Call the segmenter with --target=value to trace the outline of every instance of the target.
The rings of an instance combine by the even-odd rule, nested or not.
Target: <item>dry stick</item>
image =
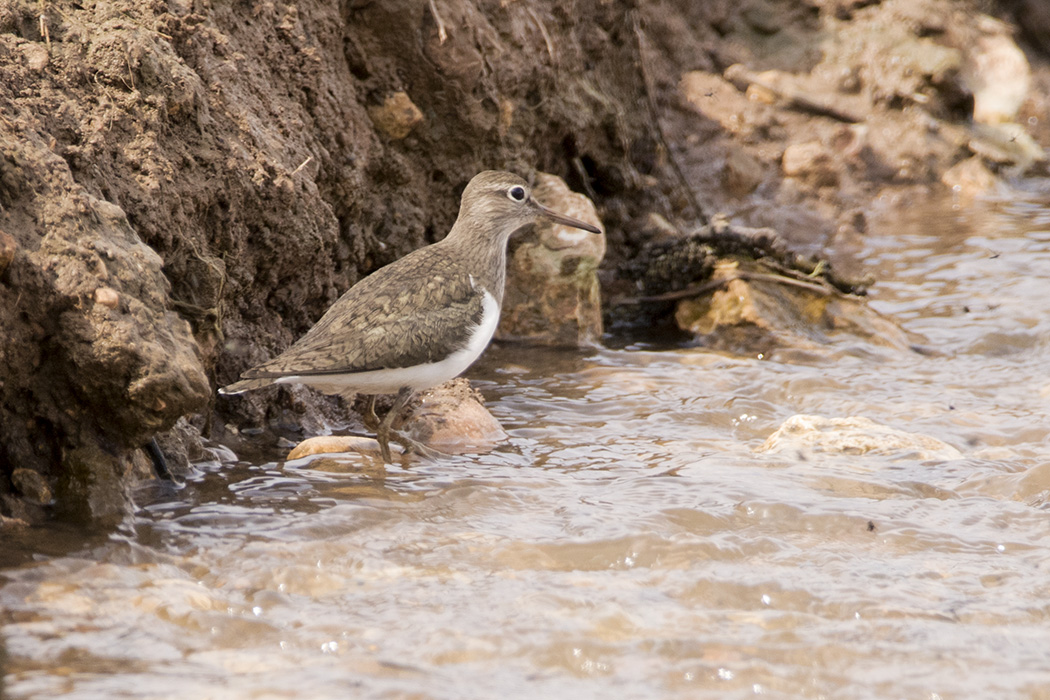
[[[841,293],[831,287],[786,276],[764,273],[741,272],[737,274],[737,278],[747,281],[763,281],[787,286],[791,286],[803,289],[827,296],[836,295],[841,295]]]
[[[435,0],[429,0],[429,7],[437,26],[438,32],[439,44],[444,44],[448,37],[443,20],[438,13]]]
[[[698,296],[726,285],[736,277],[709,281],[703,284],[689,287],[683,289],[656,295],[633,297],[623,297],[610,300],[611,304],[615,306],[622,305],[635,305],[644,303],[674,301]]]
[[[305,168],[312,160],[312,156],[308,156],[291,174],[293,177]]]
[[[125,61],[129,71],[130,85],[129,89],[133,90],[137,90],[134,77],[134,70],[130,61],[130,57],[126,51],[125,53]]]
[[[655,127],[660,144],[668,155],[669,160],[682,188],[686,193],[690,203],[696,214],[702,226],[709,226],[709,220],[699,202],[682,169],[674,152],[670,147],[659,116],[654,96],[655,92],[651,77],[646,69],[645,56],[645,38],[639,18],[638,10],[631,10],[631,17],[636,38],[639,64],[645,90],[650,118]]]
[[[675,301],[688,298],[696,297],[724,286],[734,280],[753,281],[761,281],[801,288],[826,296],[836,295],[846,296],[833,288],[785,276],[764,273],[738,272],[731,276],[715,280],[711,280],[703,284],[661,294],[648,296],[622,298],[613,301],[613,305],[632,305],[641,303]]]
[[[51,43],[46,15],[46,9],[47,11],[45,0],[40,0],[39,5],[40,10],[39,19],[39,23],[40,31],[49,49],[51,48]]]
[[[586,171],[586,169],[580,157],[578,156],[573,158],[571,162],[579,177],[587,195],[592,201],[597,201],[597,196],[590,182],[590,176]]]

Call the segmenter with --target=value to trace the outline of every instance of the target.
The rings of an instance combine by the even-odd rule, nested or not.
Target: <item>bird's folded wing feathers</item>
[[[468,275],[429,276],[413,289],[402,289],[398,295],[386,293],[372,294],[368,286],[340,299],[305,336],[276,358],[243,374],[245,379],[300,375],[339,374],[403,367],[438,361],[466,345],[472,331],[481,321],[483,314],[482,296],[475,292]]]

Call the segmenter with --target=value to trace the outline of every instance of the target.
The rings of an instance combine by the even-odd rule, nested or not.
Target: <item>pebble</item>
[[[290,461],[317,454],[347,453],[355,452],[365,454],[380,454],[379,442],[372,438],[357,436],[318,436],[309,438],[301,442],[289,452],[286,460]],[[393,451],[400,451],[400,446],[392,441],[390,446]]]
[[[119,306],[120,298],[119,293],[111,287],[100,287],[95,290],[94,298],[97,304],[113,309],[115,309]]]
[[[422,113],[405,92],[397,92],[387,96],[381,104],[368,108],[368,113],[376,128],[394,140],[399,140],[408,136],[415,126],[422,122],[424,118]]]

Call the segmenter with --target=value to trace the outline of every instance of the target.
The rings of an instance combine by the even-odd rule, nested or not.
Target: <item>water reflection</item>
[[[598,697],[1046,697],[1050,601],[1050,383],[1045,358],[1050,345],[1050,217],[1044,209],[1013,205],[982,210],[975,229],[961,214],[892,222],[871,234],[867,258],[881,280],[871,303],[925,338],[932,353],[877,348],[846,339],[822,351],[781,351],[763,359],[729,357],[697,350],[609,349],[579,354],[494,347],[473,374],[511,440],[491,455],[379,467],[328,458],[208,465],[182,490],[141,494],[142,509],[122,535],[3,571],[8,583],[1,590],[11,698],[50,697]],[[936,452],[853,436],[830,421],[816,440],[760,449],[777,429],[797,414],[830,418],[864,417],[882,436],[923,435]]]

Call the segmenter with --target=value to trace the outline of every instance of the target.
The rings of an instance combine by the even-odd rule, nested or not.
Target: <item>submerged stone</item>
[[[378,441],[372,438],[350,435],[315,436],[302,441],[289,452],[286,459],[290,461],[318,454],[357,453],[373,455],[377,457],[380,455],[380,447]],[[400,445],[391,444],[391,450],[400,451]]]
[[[944,460],[961,458],[962,454],[955,448],[933,437],[902,430],[883,425],[864,417],[827,418],[820,416],[799,414],[787,419],[763,444],[757,451],[778,453],[791,450],[858,455],[891,455],[903,453],[911,453],[924,460]]]

